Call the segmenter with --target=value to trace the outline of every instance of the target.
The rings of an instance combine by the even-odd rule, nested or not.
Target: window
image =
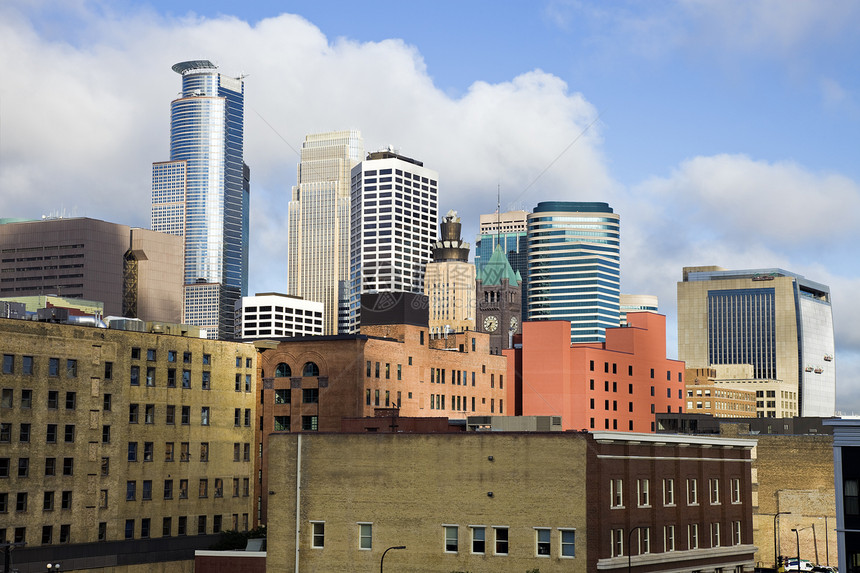
[[[69,457],[63,459],[63,476],[69,476],[73,475],[74,463],[74,459]]]
[[[210,407],[206,406],[205,406],[201,408],[201,425],[206,426],[210,425],[209,424]]]
[[[215,478],[214,485],[215,488],[214,495],[215,498],[223,498],[223,478]]]
[[[619,508],[623,507],[623,479],[610,479],[610,499],[612,508]]]
[[[732,542],[735,545],[740,545],[742,542],[742,538],[741,521],[734,521],[732,525],[732,533],[733,537]]]
[[[251,392],[251,375],[246,373],[245,378],[245,392]]]
[[[207,527],[207,515],[199,515],[198,518],[198,532],[197,530],[198,535],[205,535]]]
[[[308,388],[302,390],[303,396],[303,403],[319,403],[319,389],[315,388]]]
[[[127,519],[125,523],[125,539],[134,539],[134,519]]]
[[[699,545],[698,544],[698,524],[688,524],[688,549],[697,549]]]
[[[666,506],[671,506],[675,505],[674,490],[674,478],[663,478],[663,504]]]
[[[4,442],[6,443],[11,442],[12,427],[12,423],[0,423],[0,442]]]
[[[5,478],[9,477],[10,458],[0,458],[0,478]]]
[[[111,426],[109,425],[103,425],[102,432],[102,443],[106,443],[104,444],[110,443],[110,434]]]
[[[199,489],[198,494],[200,498],[208,498],[208,478],[203,478],[199,480]]]
[[[372,524],[368,523],[359,523],[359,549],[364,550],[372,550]]]
[[[168,425],[175,425],[175,405],[166,405],[166,414],[165,423]]]
[[[30,440],[31,428],[31,424],[27,423],[21,423],[19,430],[19,441],[22,443],[28,443]]]
[[[173,350],[168,350],[168,362],[172,363],[176,362],[177,352]]]
[[[551,530],[548,528],[535,528],[536,536],[536,556],[550,556],[551,552]]]
[[[47,404],[48,409],[58,409],[59,392],[52,390],[48,391]]]
[[[249,487],[250,479],[248,478],[243,478],[243,497],[248,497],[249,495]]]
[[[203,360],[202,358],[203,364],[204,365],[210,365],[211,363],[211,355],[209,354],[203,354]]]
[[[34,360],[33,356],[22,356],[22,374],[27,375],[33,375],[34,371],[33,367],[34,365]]]
[[[98,535],[97,540],[102,541],[106,540],[107,535],[106,537],[107,522],[99,522],[98,527]]]
[[[109,476],[110,466],[110,457],[101,457],[101,476],[105,477]],[[47,470],[47,465],[46,466],[46,472]],[[47,464],[47,459],[45,463]]]
[[[72,491],[63,491],[61,495],[61,509],[68,510],[72,509]]]
[[[709,478],[710,502],[712,504],[720,504],[720,497],[719,478]]]
[[[241,424],[241,408],[235,408],[234,411],[234,426],[238,428]]]
[[[177,535],[183,536],[187,534],[187,516],[179,516],[178,519]]]
[[[134,424],[138,423],[139,409],[139,404],[129,404],[129,414],[128,421],[130,424]]]
[[[638,552],[640,555],[650,553],[650,527],[639,528],[637,532],[638,534]]]
[[[179,499],[188,499],[188,479],[179,479]]]
[[[508,537],[509,532],[507,527],[494,527],[495,543],[495,555],[507,555],[509,550]]]
[[[485,554],[486,537],[486,528],[483,526],[471,526],[472,534],[472,554]]]
[[[59,376],[59,367],[60,363],[59,358],[49,358],[49,376],[54,377]]]
[[[4,374],[14,374],[14,355],[8,354],[4,354],[3,359],[3,366],[2,366]]]
[[[155,408],[154,404],[146,404],[145,407],[145,424],[154,424]]]
[[[67,392],[66,397],[65,406],[66,410],[76,410],[76,392]]]
[[[444,537],[444,545],[446,553],[458,553],[458,526],[454,525],[443,525]]]
[[[190,462],[190,446],[189,442],[181,442],[180,447],[180,462]]]
[[[103,410],[107,412],[107,411],[111,411],[112,405],[112,394],[104,394],[103,399]]]
[[[183,353],[183,363],[188,364],[192,363],[192,353],[187,351]]]
[[[67,359],[66,364],[66,373],[68,378],[77,378],[77,360],[73,359]]]
[[[302,431],[318,431],[318,416],[302,416]]]
[[[650,480],[646,478],[642,479],[638,479],[637,482],[638,504],[641,507],[645,507],[650,506]]]
[[[200,462],[209,462],[209,442],[202,442],[200,445]]]
[[[611,537],[611,557],[624,556],[623,549],[624,540],[623,529],[610,529]]]
[[[13,402],[14,390],[9,388],[5,388],[2,390],[2,394],[0,394],[0,407],[5,408],[13,408]]]
[[[222,515],[217,514],[213,516],[213,533],[220,533],[222,529]]]
[[[21,389],[21,409],[30,409],[32,406],[32,390],[28,389]]]
[[[150,534],[150,518],[141,518],[141,525],[140,538],[149,538]]]
[[[127,459],[129,462],[133,462],[137,461],[137,446],[138,446],[137,442],[128,442],[127,455]]]
[[[250,427],[251,423],[251,410],[249,409],[245,409],[244,412],[244,426],[246,427]]]
[[[687,505],[698,505],[697,479],[696,478],[687,478]]]
[[[233,478],[232,496],[235,497],[239,497],[239,478]]]
[[[45,491],[43,497],[43,511],[52,511],[54,508],[54,491]]]
[[[176,387],[176,368],[168,368],[167,373],[167,387],[174,388]]]
[[[290,431],[290,416],[274,416],[274,431]],[[238,458],[238,453],[236,457]]]
[[[275,378],[291,377],[291,370],[289,366],[285,363],[279,363],[275,370]]]
[[[154,349],[148,349],[147,352],[147,361],[155,361],[156,359],[156,350]]]
[[[560,557],[565,558],[571,558],[575,557],[575,530],[571,529],[559,529],[561,550]]]
[[[736,504],[741,503],[740,482],[740,478],[732,478],[731,483],[731,503]]]
[[[112,380],[112,376],[113,364],[112,362],[105,362],[104,375],[104,379],[107,380]]]
[[[202,371],[202,389],[209,390],[211,386],[211,373],[208,371]]]
[[[48,525],[44,525],[42,528],[42,539],[41,543],[44,545],[51,544],[52,542],[52,526]]]
[[[181,406],[181,425],[190,425],[190,406]]]
[[[312,522],[312,548],[324,548],[325,538],[325,522]]]
[[[290,404],[290,393],[289,389],[275,389],[275,404]]]
[[[99,497],[99,507],[103,509],[108,507],[108,489],[101,489]]]
[[[711,547],[720,547],[720,522],[714,522],[710,524],[711,542]]]
[[[312,362],[306,362],[303,368],[302,375],[304,377],[318,377],[320,372],[318,367],[316,363]]]
[[[130,367],[130,385],[135,386],[139,386],[140,382],[140,368],[137,364]]]
[[[191,388],[191,374],[189,370],[183,370],[182,375],[182,388],[187,389]]]
[[[164,499],[168,500],[173,498],[173,479],[164,480],[163,495]]]
[[[153,442],[144,442],[143,461],[146,462],[152,462],[154,455],[154,449]]]
[[[149,366],[146,369],[145,383],[147,387],[155,387],[155,367]]]
[[[143,480],[142,495],[142,500],[152,500],[152,480]]]
[[[67,443],[73,443],[75,438],[75,424],[66,424],[64,428],[64,441]]]
[[[18,459],[18,477],[29,477],[29,457],[23,457]]]
[[[20,492],[16,494],[16,512],[26,512],[28,503],[28,496],[27,492]]]
[[[136,499],[136,481],[127,481],[127,485],[126,498],[127,501],[132,501]]]
[[[663,527],[664,533],[664,552],[675,551],[675,525],[667,525]]]

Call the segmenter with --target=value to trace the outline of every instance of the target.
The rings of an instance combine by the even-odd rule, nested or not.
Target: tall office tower
[[[208,339],[233,339],[235,303],[247,293],[250,172],[243,160],[244,84],[242,77],[232,78],[216,72],[217,67],[205,59],[177,63],[171,68],[183,77],[181,96],[171,102],[170,161],[153,163],[152,188],[152,229],[184,237],[185,245],[183,322],[206,330]]]
[[[809,280],[800,275],[776,268],[728,270],[715,266],[683,268],[683,281],[678,283],[678,329],[679,359],[685,361],[688,368],[706,368],[713,365],[742,364],[751,365],[754,380],[781,382],[773,389],[768,387],[766,395],[760,397],[765,417],[777,416],[777,402],[798,402],[800,416],[833,416],[835,412],[835,383],[834,338],[829,287]]]
[[[361,308],[361,293],[400,292],[424,293],[424,269],[431,258],[437,222],[437,172],[423,166],[422,162],[397,154],[390,146],[388,150],[369,153],[366,159],[352,169],[351,189],[350,326],[352,332],[359,332]]]
[[[540,202],[532,213],[528,215],[528,320],[567,320],[571,322],[571,342],[601,342],[605,340],[605,329],[619,326],[620,266],[620,218],[605,202]]]
[[[364,154],[363,141],[358,130],[347,130],[307,135],[301,149],[301,160],[297,168],[297,185],[292,188],[292,199],[289,204],[288,279],[288,294],[324,304],[324,335],[330,335],[345,331],[339,326],[340,282],[349,280],[350,234],[350,175],[352,168],[362,160]]]
[[[475,254],[475,265],[478,271],[491,259],[497,245],[501,245],[504,254],[513,269],[521,275],[521,309],[523,314],[519,317],[521,322],[526,318],[528,277],[527,212],[522,210],[501,213],[480,215],[480,233],[476,239]]]
[[[431,336],[475,330],[475,265],[468,262],[469,244],[462,241],[460,217],[452,209],[446,215],[440,225],[440,238],[433,246],[433,260],[425,266],[424,291],[428,298],[429,306],[429,326]]]

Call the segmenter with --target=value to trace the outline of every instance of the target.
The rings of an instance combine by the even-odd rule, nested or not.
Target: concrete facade
[[[375,570],[387,547],[406,546],[386,554],[385,565],[392,570],[421,572],[456,571],[627,571],[629,562],[632,571],[751,571],[753,550],[750,505],[749,441],[683,437],[679,439],[613,432],[585,433],[536,433],[481,432],[461,434],[281,434],[270,436],[271,514],[268,543],[267,572]],[[686,483],[697,482],[701,497],[687,499]],[[663,497],[663,481],[672,480],[673,496]],[[711,498],[710,483],[719,497]]]
[[[324,325],[324,304],[278,293],[259,293],[254,296],[243,297],[237,302],[235,331],[238,339],[254,339],[276,337],[286,337],[323,335]]]
[[[508,379],[516,382],[508,387],[508,402],[514,404],[514,415],[561,416],[564,430],[613,430],[643,432],[655,432],[654,415],[658,412],[681,412],[684,402],[685,385],[683,379],[684,363],[666,358],[665,316],[646,312],[628,315],[629,327],[606,328],[606,341],[598,344],[570,344],[570,324],[566,321],[526,322],[523,326],[522,347],[504,351],[509,358]]]
[[[62,561],[85,557],[87,567],[192,559],[194,550],[211,546],[213,534],[230,529],[247,529],[251,518],[251,483],[253,464],[256,353],[253,346],[178,336],[18,320],[2,319],[3,369],[0,375],[0,537],[12,542],[25,542],[31,559],[39,562],[42,571],[46,559]]]
[[[182,238],[158,232],[87,218],[70,218],[0,224],[0,297],[51,295],[103,302],[105,315],[132,316],[150,321],[180,322],[182,315],[182,267],[184,243]],[[132,255],[135,271],[124,277],[127,253]],[[127,312],[124,306],[124,293],[133,298],[136,307]]]

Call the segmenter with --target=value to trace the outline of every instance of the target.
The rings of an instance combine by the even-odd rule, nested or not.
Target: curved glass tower
[[[234,305],[247,291],[249,194],[249,171],[243,160],[243,117],[244,84],[241,78],[230,78],[217,72],[217,67],[207,60],[180,62],[171,68],[182,76],[182,93],[171,105],[170,161],[153,164],[152,201],[152,230],[185,236],[184,282],[185,286],[183,322],[206,329],[208,338],[233,338]]]
[[[527,219],[528,263],[528,320],[567,320],[571,322],[571,342],[602,342],[605,338],[605,329],[619,326],[620,268],[620,219],[606,203],[552,201],[539,203]]]

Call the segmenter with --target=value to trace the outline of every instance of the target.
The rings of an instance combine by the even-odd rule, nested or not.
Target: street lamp
[[[380,563],[380,573],[383,573],[384,559],[387,552],[391,550],[402,550],[406,549],[406,546],[393,546],[388,548],[383,552]]]
[[[640,529],[647,529],[647,526],[634,526],[629,530],[628,535],[628,541],[627,545],[628,555],[628,573],[632,572],[631,571],[632,552],[631,545],[631,537],[633,532]]]
[[[774,516],[774,529],[773,527],[774,535],[774,568],[776,569],[778,566],[777,560],[778,556],[777,549],[777,526],[779,514],[780,515],[791,513],[783,511],[782,512],[778,511]]]
[[[799,530],[795,528],[794,527],[791,531],[795,532],[796,536],[797,550],[797,570],[799,571],[801,570],[800,561],[799,538]]]
[[[52,571],[59,571],[61,566],[59,563],[48,563],[46,566],[47,570]]]

